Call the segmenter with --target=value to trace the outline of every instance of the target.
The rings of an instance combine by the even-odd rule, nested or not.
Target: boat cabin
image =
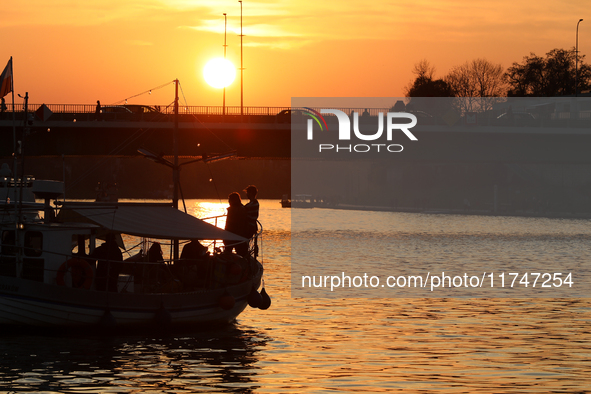
[[[20,278],[51,284],[56,284],[56,278],[60,268],[65,262],[82,253],[86,254],[86,240],[88,240],[88,253],[93,252],[96,236],[99,226],[91,224],[69,223],[44,223],[40,221],[36,223],[25,223],[8,225],[3,223],[0,229],[2,242],[0,246],[0,276]]]

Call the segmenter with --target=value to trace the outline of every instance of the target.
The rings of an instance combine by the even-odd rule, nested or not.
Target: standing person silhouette
[[[227,213],[225,229],[226,230],[242,237],[247,237],[247,217],[245,208],[238,192],[232,192],[228,198],[229,206],[227,210]],[[226,245],[225,251],[231,253],[234,248],[236,253],[244,257],[248,256],[248,244],[244,242],[236,244],[235,242],[228,241],[224,241],[225,247]]]
[[[101,110],[101,105],[100,100],[97,100],[97,103],[95,111],[95,120],[97,120],[97,121],[102,119]]]
[[[257,222],[259,215],[259,203],[257,199],[258,189],[253,185],[249,185],[244,191],[246,192],[249,202],[245,206],[246,213],[247,219],[247,237],[251,239],[254,235],[254,257],[256,258],[258,255],[258,246],[256,234],[257,234]]]

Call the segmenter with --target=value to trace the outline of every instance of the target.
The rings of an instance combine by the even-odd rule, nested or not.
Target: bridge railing
[[[148,106],[138,105],[102,106],[102,115],[96,116],[96,104],[44,104],[54,113],[49,120],[58,121],[94,121],[92,120],[170,122],[173,109],[172,105],[166,106]],[[238,106],[187,106],[179,105],[179,113],[183,122],[223,122],[234,123],[238,122],[257,123],[289,123],[294,120],[293,115],[300,119],[307,117],[305,111],[286,112],[291,107],[261,107],[247,106],[242,108]],[[543,116],[539,114],[530,114],[530,118],[508,120],[500,116],[505,113],[505,109],[498,109],[477,114],[477,118],[470,122],[466,116],[458,117],[451,122],[455,126],[504,126],[591,128],[591,109],[574,113],[568,112],[556,112],[548,113]],[[383,108],[332,108],[340,110],[351,116],[353,111],[359,114],[362,122],[374,122],[375,117],[380,113],[386,113],[393,109]],[[418,119],[420,125],[432,125],[451,126],[449,118],[444,115],[434,116],[422,111],[411,111]],[[0,120],[11,120],[12,104],[6,104],[6,110],[0,114]],[[22,119],[24,104],[15,103],[14,107],[18,119]],[[28,110],[31,114],[40,108],[42,104],[29,104]],[[514,107],[514,113],[526,113],[526,108],[520,108]],[[333,114],[324,114],[327,121],[336,120]],[[313,108],[319,112],[320,108]],[[108,108],[117,107],[113,110]]]
[[[272,116],[280,114],[283,111],[292,109],[289,107],[269,107],[247,106],[243,107],[237,106],[191,106],[179,105],[179,114],[202,115],[227,115],[231,116],[246,115]],[[53,113],[80,114],[92,114],[96,113],[96,104],[45,104]],[[150,108],[158,113],[167,114],[172,114],[174,110],[172,105],[165,106],[155,105],[151,106],[143,105],[122,104],[124,105],[102,105],[102,109],[113,107],[122,107],[129,108],[133,112],[140,108]],[[381,112],[388,112],[388,108],[334,108],[342,111],[350,115],[354,112],[358,112],[361,115],[364,111],[368,111],[370,116],[376,116]],[[28,112],[35,112],[43,104],[28,104]],[[15,112],[24,112],[24,104],[20,103],[14,103]],[[5,112],[12,112],[12,104],[6,103],[7,108]],[[312,108],[319,112],[321,108]],[[145,109],[142,113],[149,113]]]
[[[245,106],[242,111],[240,106],[205,106],[189,106],[179,105],[179,114],[207,115],[268,115],[275,115],[284,110],[290,109],[290,107],[263,107]],[[44,104],[54,113],[68,113],[73,114],[96,113],[96,104]],[[172,114],[174,110],[172,105],[166,106],[114,105],[102,105],[102,109],[113,107],[123,107],[130,108],[133,113],[137,107],[151,108],[160,113],[167,114]],[[28,104],[28,112],[35,112],[43,104]],[[15,112],[24,112],[24,104],[15,102],[14,106]],[[5,112],[12,112],[13,103],[6,103],[6,108]]]

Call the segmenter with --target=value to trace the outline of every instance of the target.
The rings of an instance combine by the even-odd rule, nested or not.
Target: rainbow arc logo
[[[328,130],[327,124],[323,116],[318,112],[308,107],[303,107],[305,108],[301,109],[304,113],[312,117],[320,127],[321,131],[324,131],[324,129]]]

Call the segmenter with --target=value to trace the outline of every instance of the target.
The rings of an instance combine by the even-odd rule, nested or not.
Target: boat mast
[[[15,100],[14,77],[12,59],[12,55],[9,62],[10,64],[11,91],[12,107],[12,116],[13,138],[13,162],[12,179],[14,190],[14,198],[16,199],[18,191],[17,190],[17,179],[18,145],[16,130]],[[19,217],[18,206],[17,201],[14,201],[14,211],[15,219]],[[18,237],[18,230],[16,233]],[[17,220],[14,222],[18,222]]]
[[[28,92],[26,92],[24,97],[24,118],[23,129],[22,129],[20,145],[18,149],[21,163],[20,164],[20,171],[21,173],[20,178],[18,198],[18,214],[17,219],[20,224],[22,221],[22,214],[23,194],[23,190],[24,184],[26,180],[25,173],[25,159],[24,144],[25,140],[28,130],[28,98],[29,100]]]
[[[14,196],[17,200],[15,203],[15,244],[17,248],[16,263],[17,261],[17,277],[21,277],[23,268],[24,251],[22,247],[24,233],[22,231],[24,227],[22,209],[23,211],[23,187],[25,182],[24,159],[24,143],[27,131],[28,113],[28,92],[26,92],[25,97],[18,96],[24,98],[24,119],[23,128],[21,134],[21,140],[16,143],[16,148],[14,153],[15,157],[15,166],[13,175],[14,189]],[[20,167],[21,174],[19,179],[16,170],[17,157],[20,157],[21,162]],[[13,103],[13,112],[14,110],[14,101]]]

